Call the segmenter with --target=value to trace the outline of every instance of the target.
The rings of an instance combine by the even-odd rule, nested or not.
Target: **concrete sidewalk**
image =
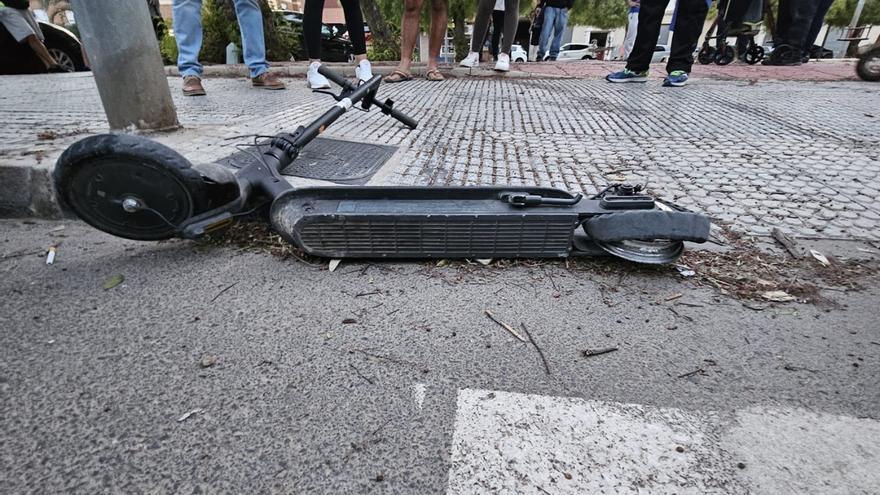
[[[327,131],[326,137],[398,146],[397,155],[374,176],[371,183],[441,185],[503,184],[541,184],[589,193],[614,180],[644,181],[655,194],[731,223],[742,232],[765,236],[774,226],[801,237],[875,242],[880,240],[880,188],[876,185],[880,171],[880,100],[877,85],[862,82],[734,81],[695,77],[690,87],[682,89],[661,88],[659,77],[646,84],[614,85],[590,79],[490,78],[458,77],[438,84],[421,80],[382,87],[380,96],[393,97],[401,108],[422,122],[419,129],[412,132],[377,112],[352,112]],[[6,124],[0,134],[0,214],[57,216],[48,178],[55,160],[65,147],[86,135],[105,132],[106,126],[94,82],[88,73],[53,76],[17,76],[0,78],[0,116]],[[290,130],[320,114],[333,100],[307,91],[303,79],[289,79],[288,91],[269,92],[252,89],[245,78],[207,78],[208,97],[182,98],[179,78],[168,78],[183,127],[180,131],[152,136],[178,150],[193,162],[212,161],[235,152],[233,136]]]

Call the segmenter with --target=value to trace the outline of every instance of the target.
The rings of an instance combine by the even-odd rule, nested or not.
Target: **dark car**
[[[340,35],[340,30],[336,27],[325,24],[322,24],[321,33],[321,60],[329,62],[347,62],[352,60],[352,46],[351,42]],[[292,54],[292,60],[308,60],[308,56],[305,45],[302,28],[303,22],[302,14],[298,12],[288,11],[275,11],[279,19],[289,24],[297,31],[300,42],[297,52]]]
[[[70,72],[88,70],[83,57],[82,45],[75,35],[71,31],[56,25],[39,22],[39,26],[45,37],[44,43],[49,52],[62,67]],[[46,69],[44,65],[29,46],[25,43],[18,43],[1,24],[0,27],[0,75],[45,73]]]

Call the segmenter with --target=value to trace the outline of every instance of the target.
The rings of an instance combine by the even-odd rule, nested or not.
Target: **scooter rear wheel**
[[[199,172],[191,168],[190,163],[174,150],[143,137],[127,135],[99,135],[84,139],[74,144],[63,153],[57,162],[53,177],[60,202],[83,220],[98,229],[116,236],[137,240],[159,240],[171,238],[177,233],[177,226],[192,216],[207,209],[209,203],[205,184]]]

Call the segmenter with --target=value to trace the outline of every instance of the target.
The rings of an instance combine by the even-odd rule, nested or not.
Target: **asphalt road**
[[[259,253],[195,245],[189,242],[141,243],[115,239],[76,222],[0,220],[0,492],[6,493],[465,493],[578,493],[569,471],[546,478],[538,461],[519,465],[517,484],[477,484],[478,479],[503,477],[494,458],[473,459],[473,448],[500,428],[529,430],[529,421],[567,401],[565,409],[601,411],[616,407],[629,422],[636,407],[641,425],[708,425],[724,434],[700,448],[725,452],[708,472],[680,482],[684,488],[714,487],[722,493],[767,492],[766,476],[754,471],[761,454],[738,468],[751,436],[735,431],[778,431],[772,417],[827,418],[845,418],[840,437],[809,438],[810,428],[796,428],[790,439],[805,438],[792,452],[804,461],[784,469],[816,471],[816,462],[842,463],[814,493],[880,491],[858,459],[876,468],[877,421],[880,417],[880,334],[877,280],[864,292],[828,292],[838,308],[789,303],[758,311],[666,272],[630,272],[622,262],[620,270],[528,264],[503,268],[422,263],[343,263],[336,271]],[[535,410],[506,426],[484,421],[479,409],[481,399],[502,401],[496,415]],[[547,359],[548,374],[534,345],[523,343],[484,315],[486,309],[520,331],[523,323]],[[662,479],[650,478],[608,492],[665,492]],[[865,443],[855,461],[835,456],[836,449],[856,448],[849,441]],[[43,250],[61,240],[55,265],[46,266]],[[581,351],[616,346],[619,351],[585,358]],[[124,282],[108,290],[101,286],[114,275],[124,275]],[[648,427],[642,441],[661,437]],[[513,444],[508,456],[529,454]],[[730,434],[742,446],[726,447]],[[636,468],[620,475],[632,481]],[[616,428],[633,431],[624,420]]]

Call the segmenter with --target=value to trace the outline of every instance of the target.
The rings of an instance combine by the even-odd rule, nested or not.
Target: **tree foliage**
[[[226,46],[232,41],[241,48],[241,37],[233,0],[204,0],[203,5],[202,17],[203,33],[203,41],[200,59],[204,61],[219,63],[225,62],[226,52]],[[278,22],[266,0],[259,0],[263,21],[267,60],[288,60],[295,51],[299,41],[299,34],[284,23]]]
[[[835,0],[826,16],[825,22],[832,26],[842,27],[850,25],[858,0]],[[880,24],[880,0],[866,0],[862,13],[859,20],[859,25],[871,25]]]
[[[627,18],[628,8],[627,3],[623,0],[574,0],[574,5],[570,12],[569,19],[569,24],[591,26],[602,29],[613,29],[627,25]]]

